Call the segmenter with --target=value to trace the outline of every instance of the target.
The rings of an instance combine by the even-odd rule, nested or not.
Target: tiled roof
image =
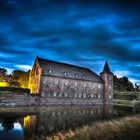
[[[42,68],[44,76],[45,75],[50,75],[62,77],[72,78],[86,80],[90,81],[103,82],[101,78],[95,73],[89,69],[87,68],[77,66],[69,64],[67,64],[59,62],[48,60],[38,57],[37,58],[37,59],[41,68]]]

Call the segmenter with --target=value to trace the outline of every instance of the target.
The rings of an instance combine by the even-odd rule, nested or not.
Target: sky
[[[140,0],[0,0],[0,67],[7,68],[10,73],[14,69],[19,69],[26,70],[30,69],[36,56],[56,61],[72,64],[89,68],[98,74],[102,71],[104,63],[107,60],[113,73],[120,77],[122,76],[126,76],[134,83],[140,83],[140,7]]]

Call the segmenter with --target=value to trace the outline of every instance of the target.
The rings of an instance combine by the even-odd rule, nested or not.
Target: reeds
[[[138,115],[134,117],[128,117],[121,119],[110,121],[102,122],[98,122],[94,124],[91,126],[85,126],[80,129],[76,129],[75,131],[69,131],[65,133],[60,133],[54,136],[50,137],[44,137],[44,140],[140,140],[140,116]]]

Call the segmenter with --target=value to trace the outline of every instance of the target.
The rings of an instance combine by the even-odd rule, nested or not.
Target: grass
[[[113,100],[114,104],[114,105],[118,105],[127,106],[134,107],[140,104],[140,100],[131,100],[133,101],[127,100],[115,99]]]
[[[133,117],[128,117],[121,119],[110,121],[102,122],[104,123],[98,122],[96,123],[91,126],[85,126],[80,129],[78,129],[74,131],[69,131],[64,133],[60,133],[55,135],[51,137],[43,137],[40,139],[45,140],[139,140],[140,138],[140,115]]]

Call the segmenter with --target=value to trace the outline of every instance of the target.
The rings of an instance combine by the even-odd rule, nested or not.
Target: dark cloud
[[[32,65],[35,56],[38,55],[45,58],[69,63],[88,67],[99,73],[103,66],[105,59],[109,60],[111,67],[114,72],[121,71],[128,71],[127,75],[132,79],[139,81],[139,66],[140,59],[139,55],[140,49],[140,10],[140,1],[134,0],[97,0],[99,1],[91,0],[73,0],[69,1],[63,0],[25,0],[21,1],[17,0],[0,0],[0,60],[1,66],[9,68],[16,68],[17,65]]]

